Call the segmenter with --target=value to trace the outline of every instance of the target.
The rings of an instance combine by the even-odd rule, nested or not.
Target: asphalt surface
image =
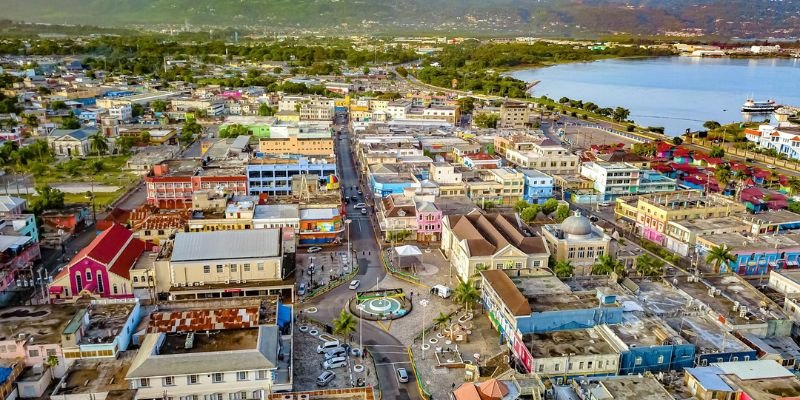
[[[420,397],[412,376],[409,383],[400,384],[395,377],[395,368],[404,367],[412,373],[406,347],[388,333],[368,323],[362,323],[360,328],[364,346],[374,357],[384,399],[419,399]],[[383,279],[386,274],[379,257],[380,251],[370,219],[373,214],[371,206],[367,215],[362,215],[359,210],[354,209],[355,202],[351,201],[347,206],[347,218],[351,220],[349,235],[359,268],[356,278],[362,282],[359,290],[368,290],[375,287],[377,282]],[[338,174],[344,194],[348,196],[356,195],[359,181],[351,149],[351,136],[347,131],[346,126],[339,125],[336,130],[344,130],[336,142],[337,164]],[[305,308],[315,306],[319,311],[309,316],[321,322],[330,323],[347,304],[356,293],[343,285],[301,306]],[[355,347],[359,339],[359,331],[353,334]],[[358,202],[365,202],[362,194]],[[366,194],[366,186],[360,189]]]

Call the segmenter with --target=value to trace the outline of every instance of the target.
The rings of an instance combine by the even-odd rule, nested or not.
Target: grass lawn
[[[35,177],[36,185],[63,183],[88,182],[93,180],[97,184],[103,184],[123,187],[138,180],[139,176],[130,173],[123,170],[130,156],[107,156],[99,158],[95,157],[77,158],[47,165],[36,165],[29,168]],[[102,163],[99,172],[95,172],[94,163]]]

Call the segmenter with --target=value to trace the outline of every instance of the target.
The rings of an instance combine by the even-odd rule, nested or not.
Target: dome
[[[592,234],[592,225],[589,219],[583,216],[578,213],[578,214],[571,216],[564,220],[561,224],[561,230],[566,234],[576,236],[583,236]]]

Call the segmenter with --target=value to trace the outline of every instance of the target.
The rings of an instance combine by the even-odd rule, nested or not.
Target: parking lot
[[[298,254],[296,259],[297,267],[297,285],[304,284],[308,292],[312,287],[312,280],[314,287],[322,287],[329,284],[333,280],[350,272],[349,260],[347,256],[346,247],[344,250],[330,251],[321,251],[309,254],[305,250]]]
[[[325,354],[317,354],[317,346],[328,340],[334,339],[333,335],[325,334],[324,328],[312,323],[306,323],[298,320],[294,336],[294,387],[296,391],[314,390],[320,388],[317,384],[317,378],[325,371],[321,365],[325,358]],[[324,387],[329,388],[344,388],[353,387],[359,378],[365,381],[365,385],[377,386],[377,381],[373,365],[370,360],[355,357],[350,354],[347,361],[347,366],[331,369],[335,374],[335,378]]]

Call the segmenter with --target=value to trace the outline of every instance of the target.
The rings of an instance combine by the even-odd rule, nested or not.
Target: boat
[[[743,105],[741,109],[742,112],[759,113],[767,113],[772,112],[780,107],[774,100],[760,101],[756,101],[751,98],[748,98]]]

